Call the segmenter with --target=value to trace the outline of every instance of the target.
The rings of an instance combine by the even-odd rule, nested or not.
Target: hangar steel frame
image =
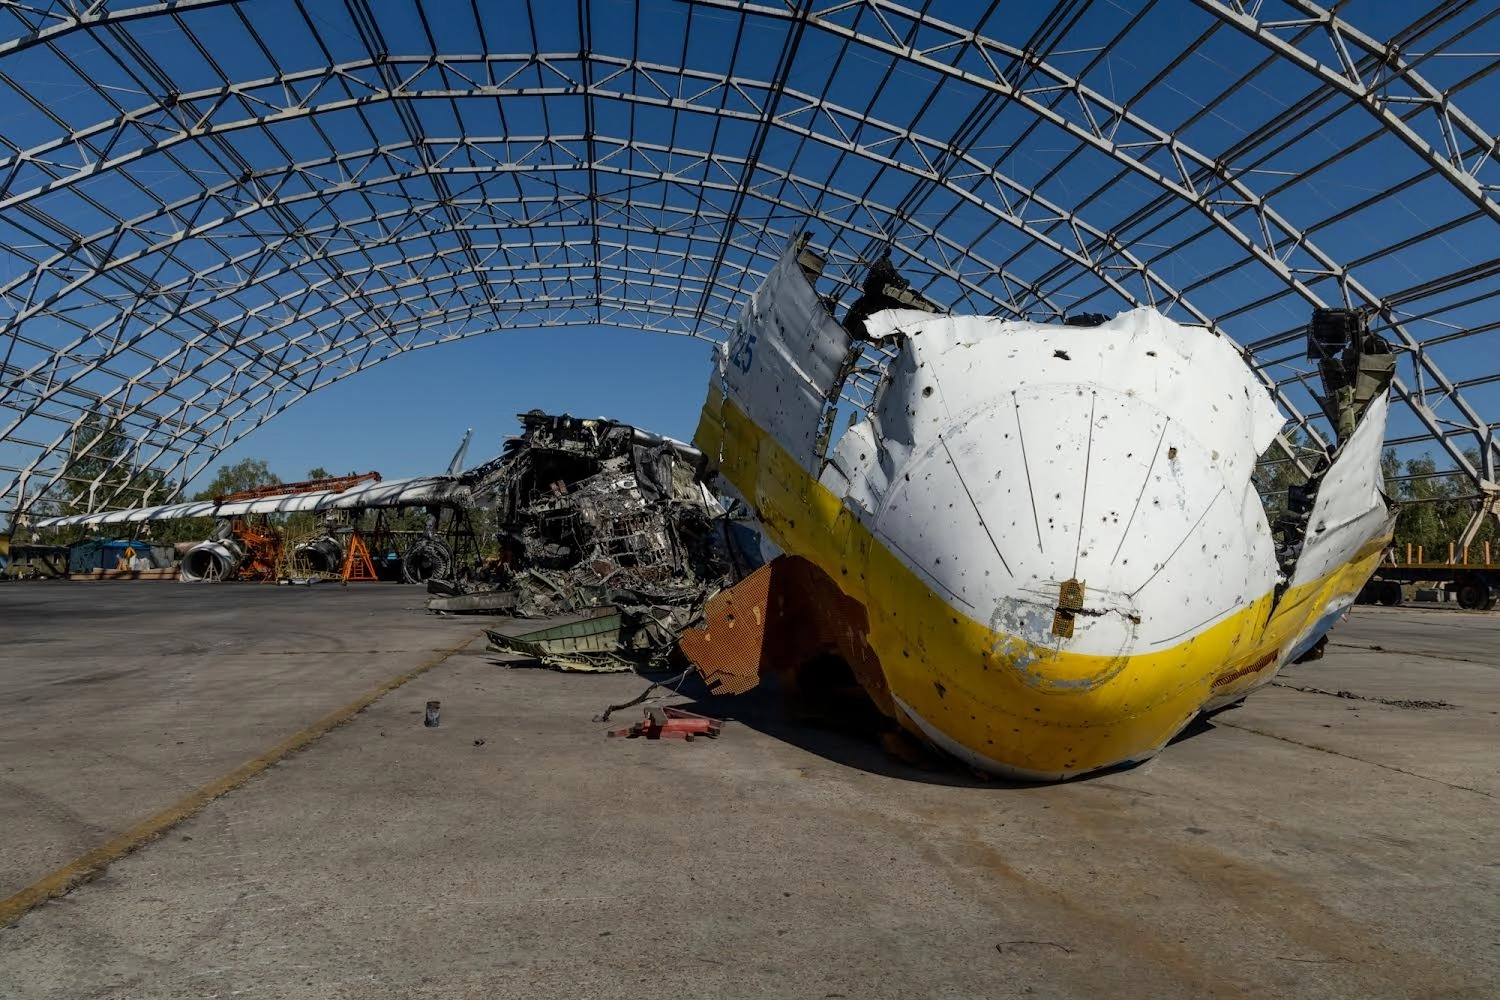
[[[1146,304],[1240,342],[1316,453],[1328,436],[1299,342],[1313,305],[1363,306],[1400,353],[1391,446],[1438,457],[1436,475],[1460,475],[1478,491],[1496,479],[1500,396],[1498,139],[1500,7],[1466,0],[1410,5],[1351,0],[1332,9],[1304,0],[1060,0],[1056,3],[858,0],[645,0],[637,4],[508,0],[0,0],[0,89],[11,112],[0,120],[0,511],[35,512],[57,505],[60,488],[91,508],[163,501],[238,439],[314,391],[405,352],[499,330],[604,324],[716,340],[787,241],[806,227],[829,260],[834,295],[848,296],[869,262],[886,249],[927,295],[960,310],[1046,319]],[[159,471],[144,483],[110,474],[123,464]]]

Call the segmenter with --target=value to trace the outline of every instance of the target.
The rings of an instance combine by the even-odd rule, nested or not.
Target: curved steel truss
[[[1500,166],[1496,149],[1500,7],[1464,0],[1408,5],[1352,0],[1333,11],[1305,0],[927,3],[704,0],[558,4],[493,0],[0,0],[0,496],[0,510],[37,510],[66,488],[94,507],[161,500],[235,441],[312,391],[406,351],[502,329],[598,323],[715,339],[791,236],[810,228],[841,296],[883,250],[931,297],[960,310],[1053,319],[1144,304],[1235,337],[1316,446],[1324,440],[1300,333],[1315,304],[1364,306],[1401,354],[1392,442],[1478,484],[1496,479],[1500,409]],[[123,465],[158,469],[148,480],[110,474]],[[685,389],[696,393],[705,373],[684,372]]]

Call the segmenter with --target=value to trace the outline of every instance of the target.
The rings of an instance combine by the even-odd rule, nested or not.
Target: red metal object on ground
[[[700,734],[715,739],[723,729],[721,721],[680,709],[668,707],[653,707],[645,710],[645,719],[628,728],[610,731],[607,735],[615,737],[658,739],[667,738],[679,738],[690,741]]]

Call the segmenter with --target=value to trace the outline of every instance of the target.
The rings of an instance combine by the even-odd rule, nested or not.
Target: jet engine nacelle
[[[244,551],[234,540],[209,540],[196,544],[183,555],[178,578],[184,582],[217,582],[232,577],[245,557]]]

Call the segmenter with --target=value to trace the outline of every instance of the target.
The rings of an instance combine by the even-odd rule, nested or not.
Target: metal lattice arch
[[[1391,445],[1430,454],[1477,486],[1495,478],[1500,372],[1500,164],[1496,164],[1500,9],[1490,0],[1400,4],[1353,0],[1332,10],[1303,0],[1100,0],[960,2],[510,2],[506,0],[0,0],[0,511],[38,511],[77,468],[82,422],[107,418],[128,444],[114,461],[160,469],[164,490],[191,479],[222,450],[308,394],[404,352],[499,330],[604,324],[716,340],[791,237],[810,229],[844,298],[884,250],[931,297],[957,310],[1046,319],[1146,305],[1233,336],[1315,443],[1325,440],[1300,337],[1313,305],[1367,306],[1400,355]],[[93,463],[94,508],[164,499],[121,493]],[[707,373],[689,372],[684,389],[697,394]]]

